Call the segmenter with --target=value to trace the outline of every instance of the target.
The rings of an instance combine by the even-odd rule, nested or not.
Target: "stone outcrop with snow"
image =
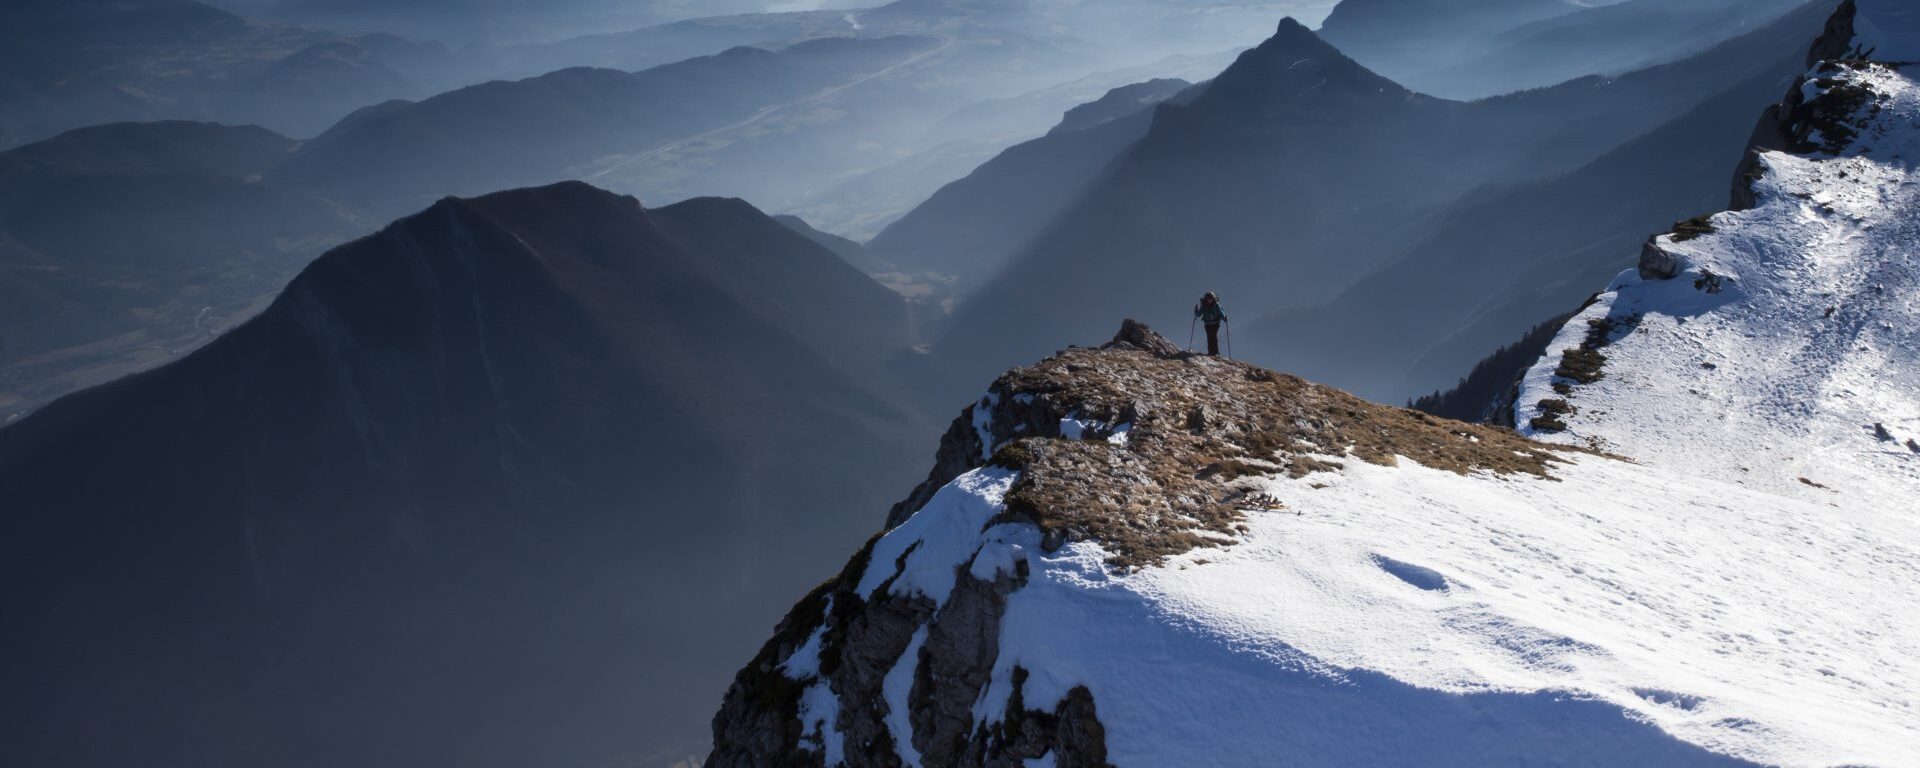
[[[1920,518],[1920,199],[1920,86],[1888,60],[1818,62],[1776,118],[1794,143],[1759,153],[1749,208],[1696,221],[1650,245],[1671,262],[1628,272],[1566,326],[1515,401],[1524,436],[1389,408],[1244,364],[1183,354],[1136,326],[1104,349],[1073,349],[1000,377],[948,430],[934,471],[842,573],[802,601],[737,679],[715,721],[714,766],[1617,765],[1920,765]],[[1906,8],[1880,0],[1845,4],[1830,30],[1854,57],[1899,49]]]

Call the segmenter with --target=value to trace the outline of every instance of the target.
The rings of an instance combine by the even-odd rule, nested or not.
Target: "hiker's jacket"
[[[1220,304],[1217,302],[1211,305],[1203,303],[1198,305],[1194,308],[1195,317],[1200,319],[1205,325],[1217,325],[1228,318]]]

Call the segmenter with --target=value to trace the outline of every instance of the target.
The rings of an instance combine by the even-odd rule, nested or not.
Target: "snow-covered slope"
[[[1003,376],[948,430],[933,473],[844,571],[800,603],[737,680],[716,720],[714,765],[1580,765],[1920,766],[1920,477],[1920,85],[1885,63],[1820,65],[1778,114],[1786,149],[1762,153],[1750,183],[1754,205],[1656,239],[1643,263],[1574,319],[1527,379],[1519,402],[1528,433],[1546,442],[1380,406],[1244,364],[1188,355],[1133,325],[1105,349],[1073,349]],[[1897,50],[1904,7],[1883,0],[1844,6],[1834,27],[1855,52]]]
[[[1679,275],[1624,273],[1597,302],[1575,317],[1526,377],[1519,400],[1537,414],[1565,403],[1564,429],[1542,418],[1520,428],[1544,439],[1591,444],[1655,465],[1679,467],[1764,491],[1847,508],[1896,512],[1913,526],[1920,483],[1920,234],[1920,85],[1899,70],[1875,65],[1827,69],[1805,84],[1805,111],[1827,110],[1842,121],[1810,136],[1811,142],[1845,147],[1837,153],[1771,151],[1760,155],[1760,176],[1751,182],[1757,207],[1714,215],[1705,234],[1661,236],[1653,247],[1679,260]],[[1569,356],[1594,355],[1598,379],[1585,385],[1568,375]],[[1842,126],[1858,134],[1850,141],[1831,132]]]

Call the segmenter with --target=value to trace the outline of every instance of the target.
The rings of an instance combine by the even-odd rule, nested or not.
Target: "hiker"
[[[1220,324],[1229,320],[1214,292],[1207,292],[1194,308],[1194,316],[1203,323],[1206,333],[1208,355],[1219,356],[1219,336]]]

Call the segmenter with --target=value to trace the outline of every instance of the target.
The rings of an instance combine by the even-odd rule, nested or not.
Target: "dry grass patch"
[[[1237,533],[1255,487],[1244,478],[1284,474],[1293,478],[1340,469],[1342,459],[1392,466],[1401,455],[1428,467],[1459,473],[1484,472],[1549,477],[1549,468],[1571,449],[1530,442],[1505,429],[1464,423],[1370,402],[1344,392],[1239,362],[1200,356],[1162,357],[1134,350],[1071,349],[1034,366],[1009,372],[994,385],[1004,403],[1017,397],[1048,414],[1071,414],[1131,427],[1124,443],[1039,436],[1016,439],[997,450],[992,463],[1022,471],[1000,519],[1030,521],[1041,527],[1052,544],[1083,540],[1099,541],[1122,567],[1143,567],[1194,548],[1226,543]]]

